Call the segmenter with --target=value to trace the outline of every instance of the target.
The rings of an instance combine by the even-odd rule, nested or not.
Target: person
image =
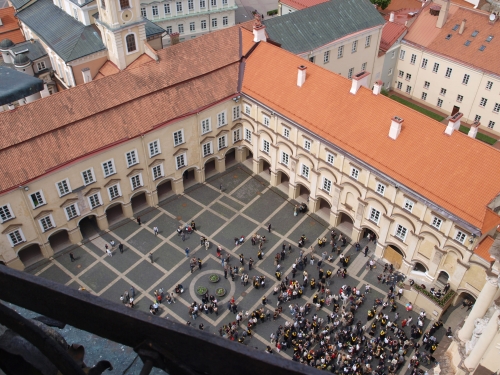
[[[364,257],[367,257],[368,251],[369,249],[367,245],[364,250]]]
[[[114,239],[113,241],[112,239],[110,242],[111,247],[114,247],[115,243]]]
[[[189,258],[189,254],[190,250],[188,246],[185,250],[186,258]]]
[[[196,225],[194,220],[192,220],[191,223],[191,227],[194,232],[196,229]]]
[[[186,239],[184,231],[181,231],[181,237],[182,241],[185,241],[185,237]]]
[[[261,260],[263,259],[263,254],[261,250],[260,248],[257,254],[258,259]]]
[[[249,269],[250,270],[252,270],[252,268],[254,260],[250,257],[248,261]]]
[[[118,247],[121,254],[122,253],[123,255],[124,247],[122,243],[121,242]]]
[[[71,262],[75,261],[77,259],[75,259],[73,254],[71,251],[69,254]]]
[[[222,193],[223,187],[221,183],[220,186],[220,193]]]
[[[197,260],[197,261],[199,269],[200,271],[202,268],[202,261],[199,257]]]
[[[112,253],[110,249],[108,248],[106,248],[107,255],[111,257],[112,257]]]
[[[152,253],[149,253],[149,258],[151,262],[151,263],[155,263],[154,262]]]
[[[269,234],[271,231],[271,225],[269,222],[267,227],[268,229]]]
[[[139,226],[140,224],[141,226],[141,218],[140,217],[136,217],[138,218],[136,219]]]
[[[158,235],[158,227],[155,226],[153,229],[155,237],[156,236]]]
[[[206,251],[208,251],[208,249],[210,246],[210,244],[208,240],[206,240],[204,244]]]

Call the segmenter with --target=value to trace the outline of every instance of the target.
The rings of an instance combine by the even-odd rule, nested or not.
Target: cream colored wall
[[[91,77],[95,77],[99,70],[107,60],[107,56],[103,56],[92,60],[86,61],[77,65],[72,66],[73,75],[75,79],[76,85],[84,84],[82,69],[89,68],[91,73]]]

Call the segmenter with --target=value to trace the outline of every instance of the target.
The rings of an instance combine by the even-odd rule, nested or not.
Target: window
[[[117,172],[115,172],[115,171],[113,159],[107,161],[102,163],[103,173],[104,171],[104,177],[107,177]]]
[[[89,202],[91,209],[95,209],[96,208],[102,204],[101,201],[99,192],[88,197]]]
[[[120,187],[119,189],[119,184],[115,184],[117,185],[110,186],[108,189],[109,199],[112,200],[121,196]]]
[[[223,6],[227,6],[228,4],[228,0],[222,0],[222,4]]]
[[[324,54],[324,63],[328,63],[330,60],[330,51],[325,51]]]
[[[40,71],[46,69],[46,65],[44,61],[40,61],[42,62],[38,62],[37,65],[37,70]]]
[[[366,63],[362,63],[361,68],[362,71],[365,71],[367,66],[367,63],[365,62]]]
[[[181,34],[185,33],[184,32],[184,28],[183,24],[179,24],[178,27],[178,32]]]
[[[446,89],[442,88],[441,87],[440,94],[441,96],[445,96],[447,91]]]
[[[403,83],[399,81],[397,81],[397,89],[402,90],[402,87]]]
[[[202,8],[202,9],[206,7],[206,1],[204,0],[200,0],[200,8]]]
[[[335,156],[331,153],[327,152],[326,155],[326,162],[332,165],[334,164]]]
[[[163,168],[163,164],[160,164],[153,167],[152,170],[153,179],[156,180],[164,176]]]
[[[239,105],[232,108],[233,118],[232,117],[233,121],[234,121],[238,119],[240,119],[240,106]]]
[[[448,67],[446,71],[445,76],[446,78],[450,78],[452,73],[452,68],[450,68]]]
[[[135,150],[133,150],[126,153],[126,157],[127,167],[130,167],[136,164],[138,164],[139,160],[138,162],[137,151]]]
[[[218,138],[218,150],[220,150],[226,147],[227,147],[227,137],[228,136],[224,135]]]
[[[207,28],[207,24],[206,20],[202,20],[201,23],[201,28],[202,30],[206,30]]]
[[[0,206],[0,222],[2,222],[2,223],[11,219],[15,217],[14,216],[11,209],[9,204],[2,206]]]
[[[343,56],[344,47],[343,45],[339,47],[338,48],[337,58],[342,58]]]
[[[65,214],[68,221],[80,215],[78,207],[76,204],[71,204],[73,205],[66,206],[64,209]]]
[[[369,47],[371,43],[371,35],[370,35],[366,37],[365,42],[365,47]]]
[[[440,229],[442,224],[442,220],[441,219],[437,217],[433,217],[433,219],[431,223],[432,226],[439,230]]]
[[[393,74],[393,70],[391,67],[388,72],[388,76],[389,76]]]
[[[270,144],[267,140],[263,140],[263,151],[267,153],[271,152],[270,151]]]
[[[33,208],[36,208],[46,203],[44,199],[44,197],[42,191],[40,190],[30,195],[31,203],[32,201]]]
[[[310,56],[309,59],[310,62],[314,63],[315,61],[315,56]]]
[[[130,3],[129,0],[120,0],[120,5],[121,9],[129,8],[130,7]]]
[[[495,103],[494,107],[493,112],[498,113],[500,112],[500,103]]]
[[[398,77],[403,78],[404,76],[404,71],[400,70],[399,69],[398,76]]]
[[[146,8],[141,8],[141,16],[145,18],[147,17]]]
[[[428,59],[427,58],[423,58],[422,61],[421,67],[422,69],[426,69],[428,63]]]
[[[303,164],[301,166],[301,176],[307,179],[309,178],[309,176],[310,168],[307,166]]]
[[[193,32],[195,31],[195,22],[190,22],[189,28],[190,26],[190,31]]]
[[[355,179],[358,180],[359,174],[360,173],[359,169],[355,168],[356,167],[351,167],[351,171],[350,176]]]
[[[475,117],[474,121],[478,121],[478,123],[481,119],[481,116],[479,115],[475,115]]]
[[[482,97],[480,101],[480,107],[484,107],[483,108],[485,107],[487,103],[487,99],[483,97]]]
[[[152,15],[154,16],[158,16],[159,14],[158,10],[158,6],[157,5],[153,5],[152,8]]]
[[[422,92],[421,100],[422,98],[422,100],[426,100],[427,98],[427,93],[426,92]]]
[[[161,153],[160,144],[159,140],[154,140],[156,141],[153,141],[148,144],[149,156],[152,157]]]
[[[212,154],[212,142],[208,142],[202,145],[203,154],[203,157],[205,157],[211,154]]]
[[[139,174],[134,176],[130,178],[132,189],[133,190],[134,190],[142,186],[142,176],[139,172]],[[178,157],[183,155],[180,155],[176,157],[176,164],[178,164]]]
[[[307,139],[305,139],[304,142],[304,149],[308,151],[312,150],[311,149],[311,141]]]
[[[211,120],[212,119],[208,118],[201,121],[202,134],[204,134],[211,131]]]
[[[252,131],[250,129],[246,128],[245,129],[245,140],[250,143],[252,142]]]
[[[352,43],[352,47],[351,52],[353,53],[357,52],[357,48],[358,42],[357,40]]]
[[[173,133],[174,147],[179,145],[185,142],[184,138],[183,129],[182,129]]]
[[[217,28],[217,18],[212,18],[212,28]]]
[[[463,96],[459,94],[458,96],[457,94],[457,100],[456,101],[460,103],[463,101]]]
[[[182,12],[182,2],[176,2],[176,8],[177,12]]]
[[[433,70],[432,69],[433,73],[437,73],[439,69],[439,65],[438,63],[434,63]]]
[[[288,166],[289,162],[289,154],[286,153],[282,151],[281,154],[281,160],[280,158],[281,163],[287,166]]]
[[[470,75],[468,74],[464,74],[463,81],[462,79],[462,84],[463,84],[467,85],[469,81],[470,77]]]
[[[166,15],[170,14],[171,13],[170,4],[171,3],[165,3],[164,6],[164,11]]]
[[[493,82],[491,81],[487,81],[486,88],[486,90],[491,90],[493,85]]]
[[[286,127],[283,127],[283,136],[288,139],[289,139],[290,135],[290,129]]]
[[[60,197],[70,193],[71,191],[70,185],[68,179],[65,179],[56,183],[56,186]]]
[[[332,181],[327,178],[324,177],[323,179],[322,190],[323,190],[329,193],[331,192],[332,182]]]
[[[401,50],[400,53],[399,58],[401,59],[399,60],[404,60],[405,56],[405,52],[406,54],[405,50]]]
[[[244,104],[244,110],[245,114],[250,115],[251,113],[251,106],[247,104]]]
[[[93,175],[93,170],[92,168],[81,172],[84,185],[88,185],[94,182],[95,182],[94,173]]]
[[[493,129],[495,124],[495,122],[493,121],[489,121],[488,125],[488,129],[489,128]]]
[[[348,72],[348,74],[347,78],[350,79],[351,79],[353,74],[354,68],[350,68]]]
[[[407,232],[407,228],[403,227],[402,225],[398,224],[396,229],[395,236],[404,242],[406,238]]]
[[[417,56],[416,54],[413,54],[411,55],[410,64],[415,65]]]
[[[173,31],[172,26],[166,26],[165,30],[166,30],[167,35],[169,35],[173,33]]]
[[[385,185],[381,183],[377,183],[376,192],[381,195],[384,196],[386,187]]]
[[[380,220],[381,212],[374,208],[371,208],[370,213],[369,220],[377,224],[378,226]]]
[[[188,0],[188,10],[194,10],[194,0]]]
[[[425,81],[424,83],[424,87],[425,89],[429,89],[430,85],[430,82],[429,81]]]
[[[21,230],[22,229],[18,229],[14,231],[9,233],[8,234],[7,236],[12,247],[13,247],[25,241],[23,234]]]
[[[443,100],[439,98],[437,101],[437,105],[438,107],[442,107],[443,101]]]
[[[211,5],[212,7],[216,7],[217,5],[217,0],[211,0]]]
[[[406,78],[404,78],[408,81],[411,80],[411,74],[407,73],[406,76]]]
[[[101,0],[101,6],[102,8],[106,8],[106,4],[105,0]],[[62,7],[61,0],[58,0],[59,6],[62,10]]]
[[[242,138],[241,137],[241,128],[239,128],[234,130],[233,131],[233,143],[239,142]]]
[[[406,89],[406,93],[411,94],[412,87],[413,86],[407,85]]]
[[[266,115],[263,115],[263,124],[268,127],[270,126],[270,117]]]
[[[228,26],[229,22],[228,21],[228,16],[223,16],[223,26]]]
[[[466,234],[459,230],[458,229],[455,238],[455,240],[463,244],[464,244],[466,238]]]
[[[126,36],[126,40],[127,52],[130,53],[135,52],[137,48],[136,49],[135,35],[133,34],[129,34]]]
[[[179,169],[184,167],[187,166],[186,154],[184,152],[183,154],[177,155],[176,158],[176,169]],[[139,186],[142,186],[142,177],[140,174],[138,175],[141,179],[141,185]]]
[[[73,8],[73,11],[74,17],[77,21],[79,20],[78,15],[78,10],[75,8]]]
[[[226,111],[224,111],[218,114],[217,115],[217,126],[220,127],[226,125],[227,125],[227,120]]]
[[[412,212],[413,208],[415,203],[409,199],[406,198],[404,201],[403,208],[410,212]]]

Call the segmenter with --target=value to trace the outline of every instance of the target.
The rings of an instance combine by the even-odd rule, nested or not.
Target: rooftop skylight
[[[452,35],[453,34],[448,34],[445,39],[449,40],[450,38],[451,40]]]
[[[489,35],[487,39],[486,38],[486,42],[491,42],[491,40],[492,40],[494,36],[493,35]]]
[[[459,24],[456,24],[452,29],[453,31],[457,31],[459,28]]]
[[[472,34],[472,35],[470,36],[475,37],[478,35],[479,31],[475,30]]]
[[[484,51],[486,47],[485,45],[481,45],[479,49],[479,51]]]
[[[468,40],[464,43],[465,46],[469,46],[471,42],[472,41]]]

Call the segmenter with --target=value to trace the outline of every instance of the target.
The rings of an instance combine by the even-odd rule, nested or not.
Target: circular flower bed
[[[198,286],[196,289],[196,293],[201,296],[202,295],[203,295],[208,292],[208,289],[206,287],[202,286]]]
[[[209,277],[210,282],[215,283],[219,281],[220,280],[220,276],[216,274],[211,274]]]
[[[217,288],[215,294],[216,292],[217,297],[222,297],[226,294],[226,290],[223,288]]]

